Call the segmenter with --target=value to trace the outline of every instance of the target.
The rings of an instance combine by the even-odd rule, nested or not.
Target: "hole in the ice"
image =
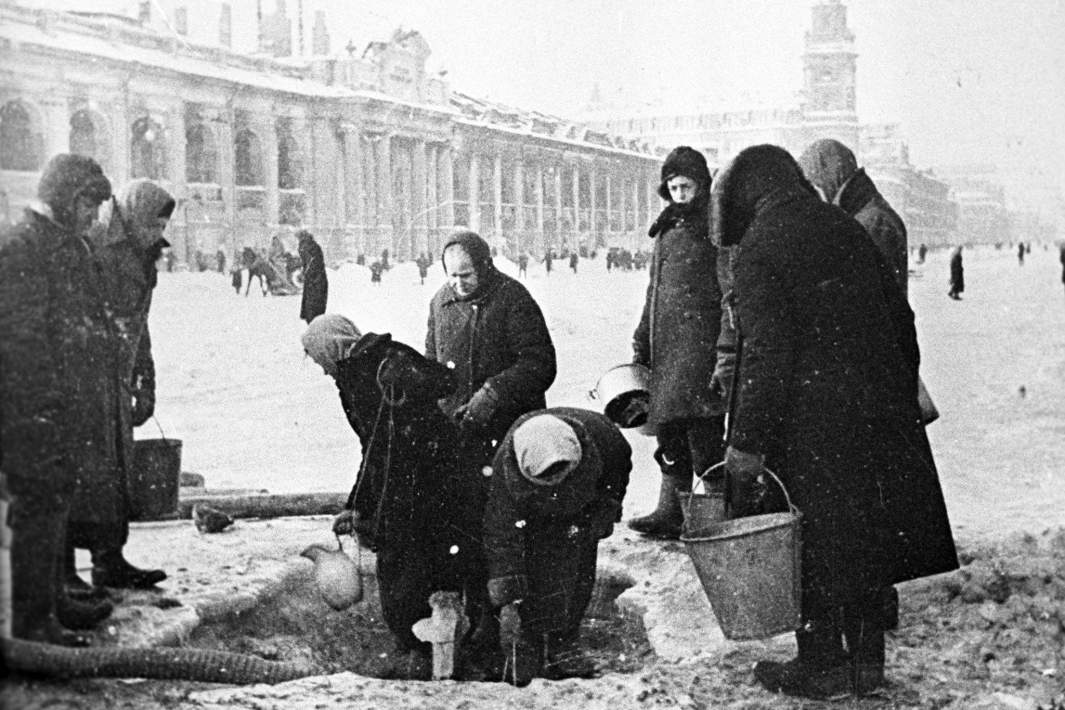
[[[381,616],[376,577],[363,573],[364,600],[344,611],[333,611],[320,597],[309,572],[304,576],[295,577],[275,596],[248,611],[205,623],[195,630],[188,641],[187,646],[250,654],[272,661],[312,660],[324,673],[349,672],[380,678],[388,677],[398,660],[392,637]],[[581,627],[580,642],[582,648],[602,672],[636,672],[647,663],[653,653],[640,618],[621,611],[615,599],[635,582],[622,572],[599,568],[592,596]]]

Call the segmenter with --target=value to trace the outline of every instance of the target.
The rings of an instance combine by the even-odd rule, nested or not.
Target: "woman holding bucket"
[[[169,244],[163,236],[176,202],[167,190],[148,180],[136,180],[126,185],[112,201],[104,204],[100,228],[90,235],[103,279],[105,299],[113,320],[110,336],[114,344],[115,361],[99,365],[112,368],[117,392],[113,406],[101,414],[118,433],[113,441],[98,441],[91,455],[83,459],[70,518],[63,564],[66,587],[74,594],[92,594],[91,588],[77,575],[74,564],[74,547],[89,548],[93,559],[92,586],[149,589],[168,576],[160,569],[140,569],[127,561],[122,551],[129,537],[129,520],[133,513],[129,493],[130,464],[133,460],[133,428],[145,423],[155,411],[155,373],[147,322],[152,292],[157,282],[156,262]]]
[[[779,147],[765,145],[744,149],[717,178],[712,195],[714,237],[725,246],[741,245],[735,263],[734,295],[739,337],[739,369],[726,462],[729,504],[741,515],[761,511],[763,500],[759,478],[764,464],[776,471],[801,514],[801,628],[797,630],[798,657],[786,663],[763,661],[755,666],[755,677],[768,689],[806,697],[823,697],[849,691],[864,693],[884,684],[884,625],[881,595],[887,585],[957,568],[957,559],[943,498],[916,399],[918,353],[912,313],[858,225],[839,210],[822,203],[791,155]]]
[[[649,284],[641,319],[633,337],[634,361],[651,370],[648,422],[657,428],[658,447],[654,455],[662,474],[658,503],[652,514],[630,520],[629,528],[649,536],[672,539],[679,537],[683,520],[681,496],[690,492],[693,474],[700,475],[722,459],[724,402],[712,383],[721,317],[721,293],[717,280],[717,249],[710,239],[708,207],[711,177],[703,154],[687,146],[678,146],[667,157],[661,169],[660,196],[669,202],[648,232],[654,241]],[[712,489],[722,487],[720,480],[705,482]]]

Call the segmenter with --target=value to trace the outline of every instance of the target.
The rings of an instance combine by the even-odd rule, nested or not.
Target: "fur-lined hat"
[[[678,146],[672,150],[666,158],[661,169],[661,179],[658,194],[664,200],[670,200],[669,190],[666,183],[672,178],[679,176],[688,177],[699,184],[703,193],[707,192],[711,182],[711,178],[705,157],[698,151],[688,146]]]

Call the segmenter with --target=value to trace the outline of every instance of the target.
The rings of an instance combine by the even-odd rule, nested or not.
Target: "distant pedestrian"
[[[424,286],[424,281],[427,275],[429,266],[431,262],[425,252],[421,252],[415,261],[419,272],[420,284]]]
[[[382,279],[382,274],[385,268],[384,264],[380,260],[376,260],[370,265],[371,277],[371,283],[380,286]]]
[[[519,254],[518,261],[518,273],[519,277],[527,277],[527,269],[529,258],[527,254],[524,251]]]
[[[544,257],[543,262],[545,266],[545,270],[546,276],[550,274],[552,270],[553,261],[554,257],[553,251],[550,247],[546,252]]]
[[[948,293],[949,297],[955,300],[961,300],[960,295],[965,289],[963,260],[962,253],[962,246],[958,245],[953,252],[950,261],[950,289]]]
[[[1059,257],[1062,267],[1062,283],[1065,284],[1065,242],[1063,242],[1060,247],[1060,253]]]
[[[306,230],[300,230],[297,234],[299,256],[302,264],[303,284],[300,318],[309,323],[317,316],[325,313],[328,297],[328,282],[325,268],[323,251],[310,232]]]
[[[234,289],[237,295],[239,295],[241,290],[243,278],[243,272],[240,266],[239,262],[235,262],[230,269],[231,281],[231,285]]]
[[[578,268],[579,258],[577,252],[570,253],[569,265],[574,274],[577,274]]]
[[[1024,265],[1024,259],[1026,251],[1025,244],[1021,241],[1018,245],[1018,250],[1017,254],[1019,265],[1022,266]]]
[[[927,248],[925,244],[921,243],[918,248],[918,255],[917,264],[923,264],[925,260],[927,252]]]
[[[361,266],[365,265],[366,258],[364,253],[359,252],[356,259],[356,264]]]
[[[226,272],[226,255],[224,250],[220,248],[216,253],[216,267],[218,273],[223,274]]]

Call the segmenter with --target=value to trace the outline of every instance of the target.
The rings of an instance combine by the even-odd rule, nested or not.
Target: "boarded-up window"
[[[215,140],[211,129],[202,123],[195,122],[187,125],[186,132],[186,181],[190,183],[217,183],[217,171],[218,157]]]
[[[259,139],[254,132],[248,129],[242,129],[235,135],[235,181],[238,186],[264,186],[264,180],[263,159],[261,145]]]
[[[301,188],[302,178],[302,158],[300,146],[295,137],[291,118],[277,118],[276,127],[278,154],[278,188],[292,190]]]

